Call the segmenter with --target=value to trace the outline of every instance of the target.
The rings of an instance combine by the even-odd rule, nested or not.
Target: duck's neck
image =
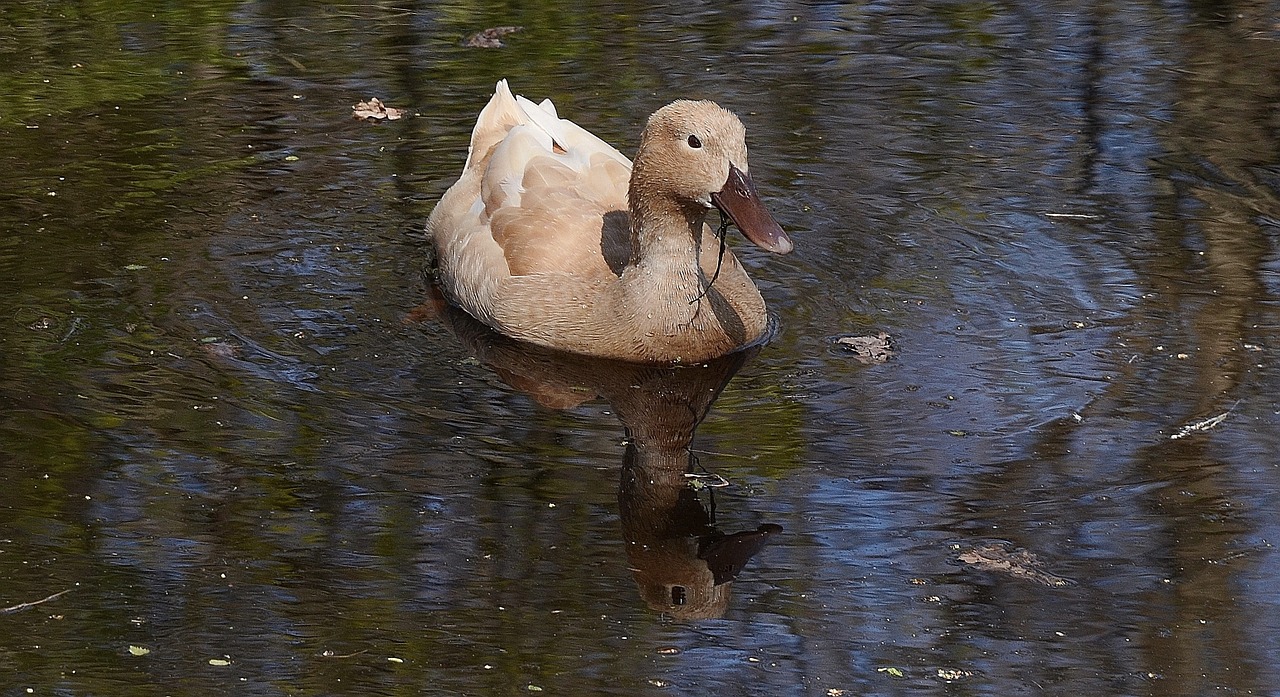
[[[684,204],[670,197],[656,195],[637,186],[633,180],[629,196],[631,235],[630,273],[641,276],[634,281],[646,284],[652,283],[673,300],[692,301],[701,292],[700,254],[706,209],[699,205]]]
[[[729,255],[715,288],[707,287],[717,261],[711,240],[704,240],[706,207],[665,194],[661,186],[646,186],[642,171],[640,177],[633,176],[629,192],[629,212],[631,227],[631,259],[612,291],[618,294],[610,307],[627,308],[625,316],[616,318],[633,329],[633,340],[652,349],[652,357],[665,361],[699,360],[726,353],[762,335],[767,321],[759,294]],[[643,161],[637,156],[637,172]]]

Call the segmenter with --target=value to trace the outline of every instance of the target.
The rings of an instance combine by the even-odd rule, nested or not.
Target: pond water
[[[0,695],[806,694],[1280,695],[1280,2],[1164,3],[599,3],[590,7],[508,3],[58,0],[8,3],[0,10],[0,167],[0,609]],[[702,368],[641,369],[563,360],[493,339],[434,302],[424,220],[461,168],[474,117],[500,77],[631,154],[647,114],[676,97],[715,98],[746,122],[755,182],[797,249],[781,258],[732,241],[780,323],[771,344]],[[865,364],[836,340],[886,333],[891,360]],[[375,95],[411,116],[382,124],[352,119],[352,104]],[[502,24],[524,27],[496,50],[463,46],[468,34]]]

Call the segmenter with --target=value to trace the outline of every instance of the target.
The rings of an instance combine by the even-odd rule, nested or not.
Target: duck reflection
[[[464,313],[441,303],[441,318],[478,359],[506,382],[549,408],[566,409],[599,397],[610,403],[626,431],[626,442],[618,498],[629,565],[645,602],[655,610],[686,619],[718,618],[727,610],[732,584],[749,560],[783,529],[773,523],[755,529],[726,535],[715,526],[713,492],[705,494],[713,503],[704,506],[700,489],[692,488],[699,462],[689,449],[695,430],[727,382],[758,350],[751,348],[701,364],[685,366],[638,365],[566,354],[519,342],[495,333]]]

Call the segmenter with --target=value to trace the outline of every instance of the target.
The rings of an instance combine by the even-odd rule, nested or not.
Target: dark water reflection
[[[0,7],[0,161],[7,173],[0,209],[0,608],[71,593],[0,616],[0,694],[527,694],[837,694],[1279,694],[1280,459],[1280,301],[1280,7],[1274,2],[1151,4],[993,3],[508,6],[417,2],[350,5],[209,0],[176,4],[95,0]],[[645,466],[618,393],[575,377],[606,397],[549,409],[476,357],[445,323],[416,321],[427,292],[422,221],[461,167],[473,117],[500,76],[630,152],[646,114],[675,97],[713,97],[744,116],[758,185],[798,248],[785,259],[741,251],[782,329],[719,393],[655,389],[659,404],[686,404],[682,427],[699,462],[734,485],[716,493],[716,525],[726,532],[783,530],[741,570],[719,617],[695,620],[653,611],[628,554],[644,509],[689,512],[677,572],[709,531],[683,488],[628,498],[625,474]],[[834,338],[880,331],[895,337],[895,360],[866,367],[834,348]],[[975,551],[1031,554],[1059,585],[972,563]],[[377,125],[352,121],[349,105],[372,95],[416,112],[412,119]],[[467,33],[502,23],[525,26],[502,51],[463,48]],[[658,473],[685,473],[684,435],[666,446]],[[1213,428],[1181,430],[1225,413]]]
[[[618,496],[619,510],[629,567],[648,606],[679,619],[720,618],[727,610],[732,584],[748,561],[783,529],[770,523],[728,535],[717,528],[714,489],[729,485],[722,477],[703,471],[690,447],[697,427],[727,383],[759,348],[753,347],[700,365],[668,367],[639,365],[564,354],[513,341],[496,334],[461,311],[448,307],[437,293],[432,303],[448,326],[482,362],[508,384],[530,395],[541,405],[554,409],[571,409],[598,397],[608,403],[625,428],[625,445]],[[707,505],[698,492],[706,490]]]

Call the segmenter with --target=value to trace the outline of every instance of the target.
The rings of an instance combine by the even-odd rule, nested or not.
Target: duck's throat
[[[675,312],[675,305],[692,306],[705,294],[708,280],[702,270],[700,252],[703,248],[704,220],[707,211],[700,206],[681,206],[671,203],[665,206],[641,205],[632,207],[632,260],[628,275],[635,274],[633,281],[649,296],[649,300],[658,302],[671,309],[674,315],[694,315],[696,307],[682,308],[681,312]]]

